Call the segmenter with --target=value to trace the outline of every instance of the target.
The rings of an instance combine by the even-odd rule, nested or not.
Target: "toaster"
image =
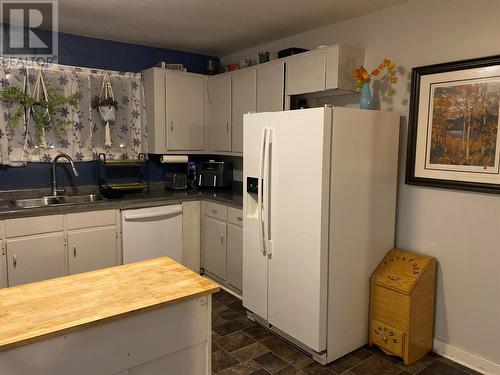
[[[233,168],[232,163],[228,162],[218,161],[209,161],[198,164],[197,169],[197,187],[206,187],[227,188],[231,187],[233,178]]]

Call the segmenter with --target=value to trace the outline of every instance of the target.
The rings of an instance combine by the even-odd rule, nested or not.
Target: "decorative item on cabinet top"
[[[184,66],[183,64],[167,64],[167,63],[163,61],[159,63],[154,66],[157,67],[164,69],[179,71],[183,72],[187,72],[187,70]]]
[[[384,59],[380,65],[369,73],[367,69],[362,66],[354,70],[353,74],[356,84],[356,91],[361,91],[360,104],[360,109],[372,109],[372,95],[370,91],[370,82],[381,74],[384,69],[386,69],[386,73],[382,78],[385,82],[388,97],[393,97],[395,93],[392,87],[393,84],[397,83],[396,71],[395,70],[396,66],[390,59]]]
[[[370,327],[369,338],[370,345],[376,345],[387,354],[402,357],[405,364],[410,364],[416,361],[432,350],[436,272],[436,260],[432,257],[400,249],[391,249],[373,275],[371,281]]]

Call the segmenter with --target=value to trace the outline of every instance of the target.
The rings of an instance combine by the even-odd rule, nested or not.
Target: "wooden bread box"
[[[370,346],[376,345],[387,354],[403,358],[405,364],[411,364],[424,356],[432,350],[436,275],[436,262],[435,258],[408,251],[397,249],[391,249],[377,269],[371,279],[370,323],[369,342]]]

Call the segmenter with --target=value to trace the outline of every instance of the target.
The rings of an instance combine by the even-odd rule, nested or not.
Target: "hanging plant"
[[[37,142],[44,146],[45,144],[45,132],[50,124],[53,124],[57,134],[60,136],[73,121],[62,119],[56,114],[58,109],[68,105],[72,107],[77,108],[78,101],[75,95],[67,96],[60,95],[56,90],[51,89],[47,90],[43,87],[43,96],[34,97],[28,93],[25,89],[13,86],[8,86],[0,89],[0,101],[8,105],[19,104],[20,106],[8,120],[8,125],[12,130],[17,126],[25,114],[29,112],[35,123],[37,134]],[[41,71],[38,78],[41,79]]]
[[[118,104],[114,97],[110,76],[106,70],[103,74],[103,78],[100,96],[92,101],[92,107],[98,110],[99,115],[101,119],[105,124],[105,136],[104,143],[105,147],[111,147],[112,145],[110,129],[110,123],[114,123],[116,120],[116,109],[118,108]]]

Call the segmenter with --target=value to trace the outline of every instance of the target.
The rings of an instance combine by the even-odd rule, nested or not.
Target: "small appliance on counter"
[[[187,174],[185,173],[172,172],[168,172],[164,174],[165,183],[165,187],[172,190],[180,190],[187,189]]]
[[[231,162],[217,161],[212,160],[207,162],[203,162],[197,165],[197,172],[196,174],[197,178],[196,185],[199,187],[205,187],[228,188],[232,186],[233,174],[233,167]]]
[[[160,160],[161,164],[168,165],[168,170],[164,172],[164,180],[166,189],[176,190],[180,190],[187,189],[187,178],[189,170],[188,165],[188,155],[163,155]]]

